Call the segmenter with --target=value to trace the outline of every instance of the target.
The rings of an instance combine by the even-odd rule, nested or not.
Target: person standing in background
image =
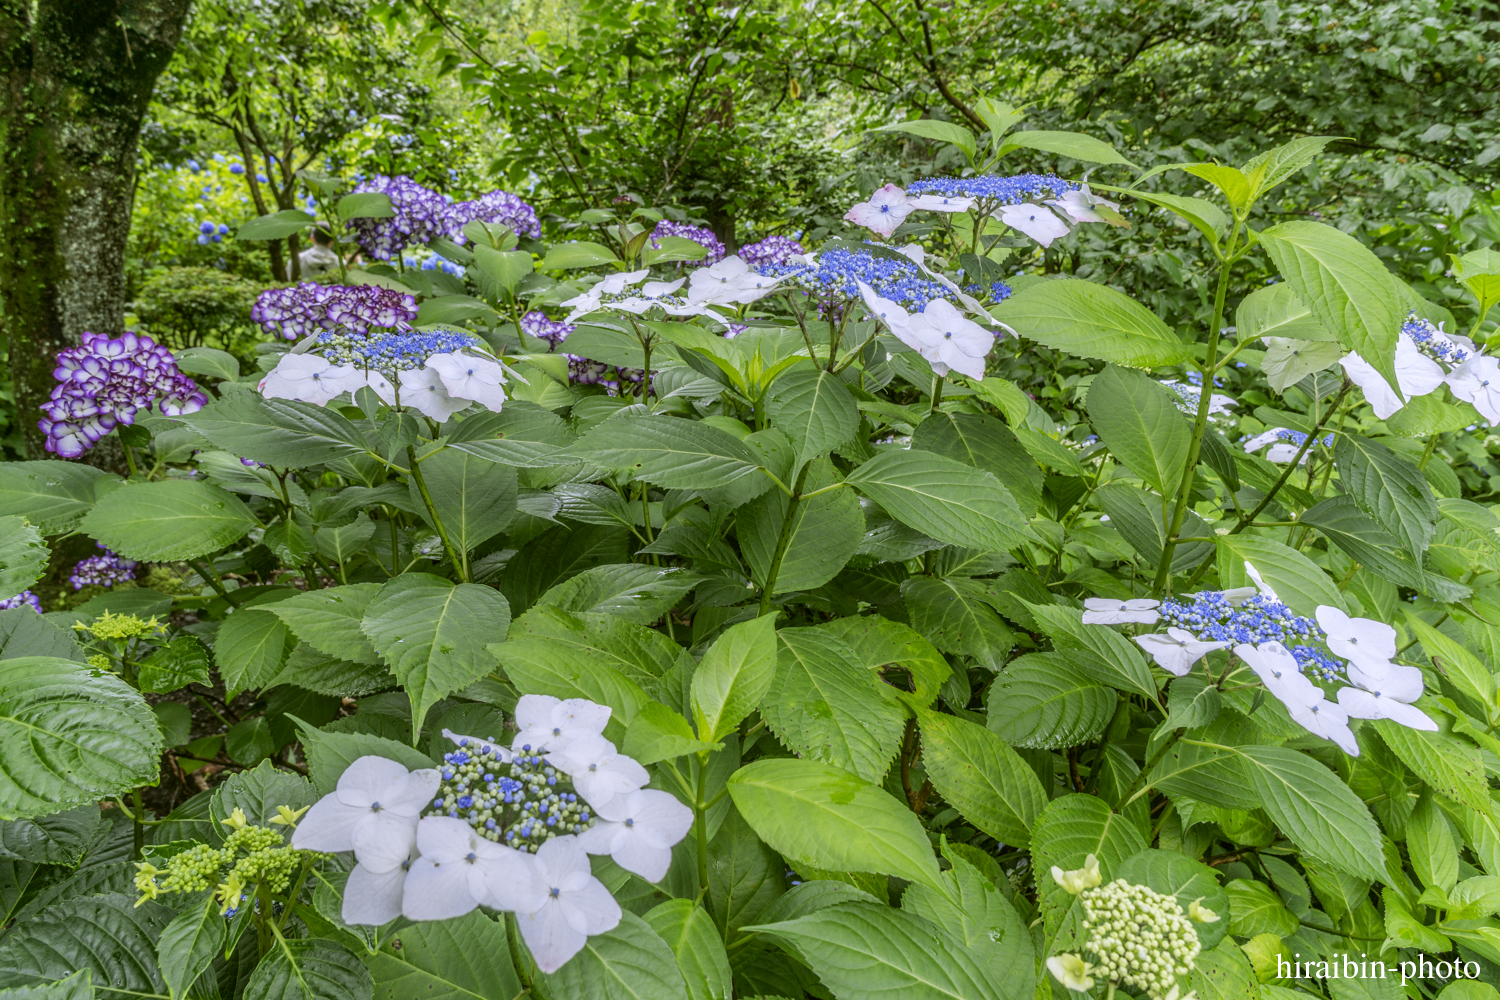
[[[314,278],[337,269],[339,261],[336,251],[332,249],[333,237],[324,224],[319,224],[312,230],[312,246],[299,254],[300,271],[303,278]]]

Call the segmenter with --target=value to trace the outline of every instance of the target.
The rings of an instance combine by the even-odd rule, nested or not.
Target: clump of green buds
[[[246,888],[262,885],[273,894],[284,893],[308,853],[287,846],[284,834],[270,827],[249,824],[242,809],[237,808],[222,823],[231,830],[220,848],[199,842],[169,855],[161,868],[150,860],[137,862],[136,888],[141,894],[136,906],[163,893],[200,892],[213,886],[223,916],[232,917],[246,898]],[[270,823],[292,828],[304,811],[282,806]]]
[[[1118,879],[1109,884],[1084,890],[1079,895],[1085,914],[1084,926],[1089,932],[1088,948],[1099,960],[1090,967],[1091,973],[1147,992],[1151,997],[1166,997],[1180,977],[1191,971],[1200,947],[1195,927],[1174,897]]]

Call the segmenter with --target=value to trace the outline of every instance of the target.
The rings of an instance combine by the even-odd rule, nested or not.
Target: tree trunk
[[[29,458],[41,457],[44,441],[36,425],[40,404],[50,395],[56,352],[78,342],[84,331],[114,334],[122,332],[125,300],[124,256],[130,227],[138,136],[157,80],[176,48],[191,0],[0,0],[0,321],[6,334],[19,423],[23,426]]]

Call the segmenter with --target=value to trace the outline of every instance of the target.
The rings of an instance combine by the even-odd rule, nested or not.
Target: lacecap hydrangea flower
[[[1068,233],[1073,223],[1104,222],[1115,225],[1129,225],[1117,211],[1118,205],[1093,194],[1086,185],[1077,185],[1050,175],[1020,174],[1011,176],[988,175],[964,178],[931,178],[914,182],[906,190],[889,183],[876,190],[868,201],[855,204],[844,218],[889,239],[908,216],[915,211],[973,212],[981,219],[995,214],[1001,222],[1028,235],[1043,246]]]
[[[1492,426],[1500,423],[1500,360],[1482,353],[1468,338],[1446,334],[1441,327],[1411,313],[1403,323],[1398,333],[1394,362],[1398,393],[1375,367],[1354,351],[1339,361],[1347,377],[1362,389],[1366,399],[1380,419],[1386,419],[1401,409],[1409,398],[1430,394],[1447,383],[1455,398],[1472,403]]]
[[[37,424],[46,435],[46,449],[67,458],[79,457],[118,425],[132,425],[139,410],[155,404],[164,415],[175,416],[200,410],[208,401],[192,379],[179,371],[173,354],[148,336],[128,332],[117,338],[85,332],[80,346],[59,351],[54,376],[59,384],[53,389],[50,400],[41,407],[45,417]]]
[[[443,732],[454,745],[439,767],[411,772],[395,762],[369,755],[351,763],[334,791],[312,807],[293,835],[293,847],[328,852],[353,851],[357,863],[344,890],[343,917],[350,924],[380,925],[403,915],[412,920],[449,919],[483,906],[515,913],[521,934],[542,971],[556,971],[583,947],[589,937],[617,927],[622,911],[606,887],[591,874],[588,854],[608,854],[622,867],[654,882],[665,876],[673,846],[688,834],[693,812],[667,792],[645,788],[649,774],[602,737],[611,709],[585,700],[526,695],[516,705],[519,733],[508,748],[496,740]]]
[[[1311,733],[1334,742],[1352,756],[1359,756],[1359,746],[1349,723],[1350,719],[1388,719],[1410,728],[1435,731],[1438,725],[1413,704],[1423,695],[1424,681],[1421,669],[1393,662],[1397,654],[1395,629],[1386,623],[1351,616],[1339,608],[1319,605],[1313,619],[1293,613],[1248,561],[1245,569],[1256,586],[1188,595],[1192,600],[1168,600],[1155,609],[1105,609],[1085,614],[1085,624],[1163,621],[1169,626],[1164,633],[1135,636],[1135,640],[1159,666],[1176,676],[1185,676],[1206,654],[1229,647],[1285,709],[1291,718]],[[1330,699],[1323,685],[1339,683]],[[1089,603],[1104,604],[1106,599],[1092,598]]]

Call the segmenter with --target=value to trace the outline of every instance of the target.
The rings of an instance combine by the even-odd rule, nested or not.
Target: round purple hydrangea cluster
[[[386,261],[392,260],[405,247],[414,244],[424,244],[434,237],[447,234],[449,205],[443,196],[403,175],[393,177],[378,175],[354,188],[354,193],[376,192],[385,194],[390,198],[394,215],[390,218],[357,218],[349,223],[363,252],[372,257]]]
[[[0,610],[6,610],[26,606],[30,607],[40,615],[43,611],[39,598],[31,590],[26,590],[13,597],[5,599],[0,599]]]
[[[680,237],[695,241],[706,248],[709,253],[701,260],[686,262],[687,266],[707,266],[718,262],[726,256],[726,249],[711,230],[685,223],[680,223],[665,219],[658,222],[652,232],[651,244],[653,248],[660,248],[659,240],[664,237]]]
[[[148,336],[127,332],[119,338],[85,332],[80,346],[59,352],[54,375],[59,383],[42,409],[45,415],[38,425],[47,436],[46,449],[69,459],[84,454],[119,424],[132,424],[138,411],[155,403],[163,414],[175,416],[200,410],[209,401],[193,380],[179,371],[173,354]]]
[[[512,193],[496,190],[483,195],[477,199],[455,203],[449,207],[447,219],[450,237],[459,244],[467,242],[461,230],[468,222],[475,221],[506,226],[514,232],[534,239],[540,236],[540,223],[534,207]]]
[[[906,187],[908,195],[936,194],[951,197],[969,197],[996,205],[1012,205],[1058,198],[1067,191],[1077,189],[1078,185],[1052,175],[1023,173],[1011,176],[989,175],[964,178],[941,177],[918,180]]]
[[[533,310],[523,315],[520,320],[520,328],[522,332],[546,341],[553,349],[566,340],[575,328],[574,324],[550,319],[541,311]]]
[[[797,240],[784,236],[774,235],[740,249],[739,257],[752,267],[759,267],[767,265],[784,265],[790,262],[792,257],[804,254],[806,250]]]
[[[373,328],[397,328],[407,326],[415,320],[418,311],[414,296],[374,286],[339,286],[305,282],[295,286],[267,289],[258,296],[250,317],[269,333],[294,340],[318,331],[343,330],[365,335]]]
[[[122,558],[107,548],[101,543],[95,543],[104,553],[86,558],[77,564],[69,579],[76,592],[91,584],[108,588],[118,582],[127,582],[134,579],[134,572],[138,564],[136,561]]]

